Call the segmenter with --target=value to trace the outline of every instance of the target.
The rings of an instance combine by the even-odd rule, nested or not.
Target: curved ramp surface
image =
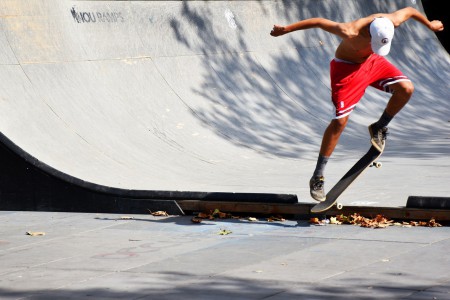
[[[108,1],[3,0],[0,5],[0,129],[3,143],[45,171],[63,179],[96,190],[237,192],[268,193],[295,193],[301,200],[309,201],[308,181],[314,169],[322,134],[332,115],[330,97],[328,67],[338,41],[336,37],[315,28],[273,39],[269,34],[273,24],[286,24],[305,18],[319,16],[345,22],[376,12],[389,12],[409,5],[422,10],[420,1],[335,1]],[[408,195],[447,196],[450,189],[442,183],[450,182],[450,153],[449,58],[434,34],[411,19],[397,30],[389,58],[413,80],[416,90],[412,100],[393,122],[381,170],[367,172],[342,197],[343,203],[403,205]],[[381,115],[389,95],[368,88],[326,169],[327,183],[330,188],[369,147],[367,126]]]

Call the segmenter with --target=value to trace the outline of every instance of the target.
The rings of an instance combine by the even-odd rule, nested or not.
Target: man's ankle
[[[389,115],[386,111],[385,109],[379,120],[373,124],[374,126],[375,124],[374,129],[378,130],[377,131],[384,127],[387,127],[390,122],[393,118],[393,116]]]
[[[319,154],[319,155],[314,173],[313,172],[313,177],[323,177],[324,170],[327,163],[330,157],[324,156],[321,154]]]

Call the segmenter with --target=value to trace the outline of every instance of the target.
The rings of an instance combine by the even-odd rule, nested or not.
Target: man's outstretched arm
[[[338,23],[324,18],[311,18],[307,19],[285,26],[275,25],[269,35],[275,36],[279,36],[295,31],[299,30],[303,30],[313,28],[318,28],[340,36],[343,36],[342,23]]]
[[[434,32],[441,31],[444,29],[443,23],[438,20],[429,21],[426,16],[421,13],[413,7],[406,7],[388,15],[396,28],[397,27],[404,22],[411,18],[421,23]]]

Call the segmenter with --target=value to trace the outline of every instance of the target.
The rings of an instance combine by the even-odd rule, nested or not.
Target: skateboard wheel
[[[341,203],[337,203],[336,206],[338,210],[341,210],[343,208],[343,204]]]
[[[372,167],[381,168],[382,167],[382,163],[380,162],[374,162],[369,166]]]

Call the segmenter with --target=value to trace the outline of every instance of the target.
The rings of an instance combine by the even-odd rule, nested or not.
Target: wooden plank
[[[268,203],[256,203],[234,202],[218,202],[212,201],[190,200],[178,200],[177,202],[183,211],[200,212],[206,212],[218,209],[221,211],[231,213],[244,213],[267,214],[292,214],[296,215],[303,214],[309,214],[311,205],[290,204]]]
[[[344,206],[342,210],[338,210],[334,207],[328,211],[312,215],[310,211],[314,204],[304,203],[289,204],[267,203],[222,202],[195,200],[178,200],[177,202],[183,211],[188,212],[208,212],[217,209],[223,212],[232,213],[274,214],[289,215],[295,215],[307,218],[314,216],[333,216],[342,214],[349,215],[357,213],[365,217],[374,217],[380,214],[390,219],[403,220],[429,220],[433,218],[437,221],[450,221],[450,210],[438,209],[425,209],[401,207],[380,207],[358,206]]]

